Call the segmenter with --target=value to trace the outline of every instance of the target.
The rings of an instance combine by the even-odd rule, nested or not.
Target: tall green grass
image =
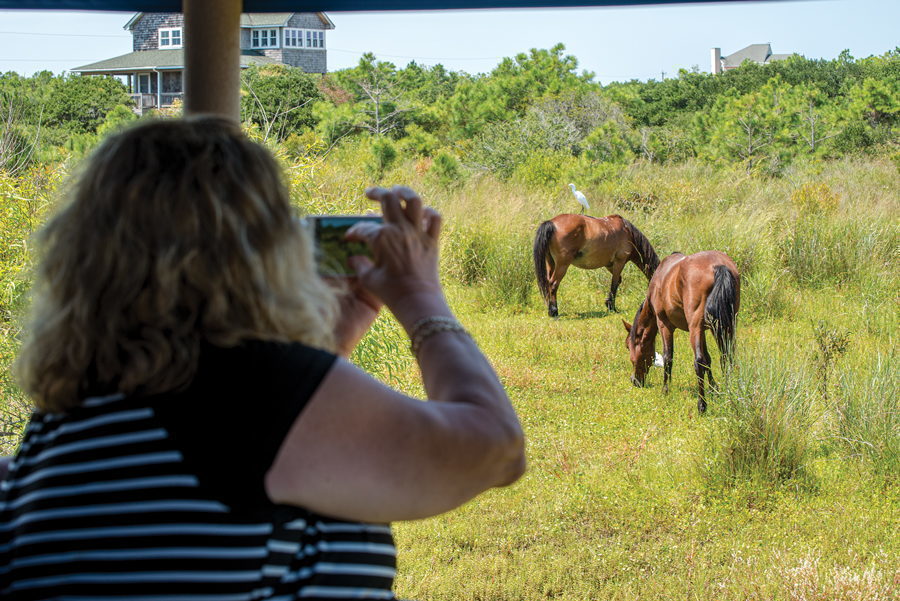
[[[528,443],[529,472],[515,486],[490,492],[449,514],[394,526],[399,548],[398,596],[426,600],[593,599],[804,600],[897,598],[899,533],[892,528],[900,501],[898,482],[898,373],[894,348],[898,330],[900,178],[894,164],[874,158],[792,165],[781,179],[767,179],[699,164],[597,166],[585,161],[503,183],[489,176],[431,173],[428,161],[400,158],[376,180],[365,171],[370,149],[346,143],[321,154],[282,154],[294,204],[308,213],[358,213],[377,208],[362,195],[367,185],[409,184],[445,216],[440,273],[453,308],[492,361],[522,419]],[[570,270],[559,291],[560,319],[549,319],[537,293],[530,254],[535,230],[541,221],[579,208],[566,185],[572,181],[586,193],[596,217],[618,212],[634,223],[664,256],[673,251],[723,250],[735,259],[743,275],[736,362],[729,376],[722,374],[713,348],[713,370],[720,385],[703,417],[696,415],[696,385],[686,333],[677,333],[671,394],[662,395],[660,370],[651,371],[646,389],[632,388],[621,322],[602,307],[611,276],[605,271]],[[391,317],[382,315],[351,358],[357,365],[412,394],[424,394],[404,332]],[[6,319],[0,342],[3,407],[12,411],[23,398],[7,373],[16,348],[17,322]],[[846,336],[846,349],[832,360],[824,398],[815,327],[818,322]],[[616,304],[628,320],[645,294],[648,282],[634,266],[627,266]],[[7,316],[19,311],[28,277],[1,282],[12,293]],[[2,202],[46,198],[17,183]],[[12,243],[1,249],[8,275],[20,248]],[[4,233],[14,242],[20,230],[4,222]]]
[[[732,369],[720,379],[720,392],[714,395],[712,404],[717,408],[707,428],[708,443],[702,459],[701,469],[708,486],[717,491],[747,482],[766,488],[789,483],[807,486],[812,483],[808,467],[814,456],[816,431],[821,426],[822,409],[816,401],[815,386],[803,367],[793,365],[782,355],[772,352],[778,345],[774,340],[752,351],[741,352]]]
[[[900,477],[900,371],[897,367],[897,354],[895,348],[885,353],[879,352],[871,358],[867,371],[855,369],[843,372],[840,377],[839,391],[834,403],[837,420],[835,435],[841,446],[850,456],[870,465],[874,473],[896,483]]]

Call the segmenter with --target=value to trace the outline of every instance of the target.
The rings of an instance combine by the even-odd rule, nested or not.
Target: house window
[[[151,79],[150,74],[137,74],[137,94],[152,94]]]
[[[285,35],[284,43],[285,47],[304,48],[324,48],[324,31],[312,30],[290,29],[284,29],[284,37]]]
[[[183,92],[182,81],[182,75],[181,71],[173,71],[171,72],[167,71],[162,73],[162,93],[167,94],[177,94]]]
[[[278,47],[278,29],[253,29],[251,33],[251,48],[273,48]]]
[[[324,48],[324,31],[307,31],[307,47],[312,48]]]
[[[284,47],[293,47],[298,48],[303,47],[303,31],[298,29],[284,29]]]
[[[166,49],[181,48],[183,43],[182,28],[159,28],[159,47],[162,49]]]

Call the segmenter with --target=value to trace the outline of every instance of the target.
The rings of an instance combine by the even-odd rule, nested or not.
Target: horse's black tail
[[[545,301],[549,298],[549,282],[547,270],[547,262],[552,267],[554,264],[553,258],[549,253],[549,248],[550,242],[555,232],[555,226],[552,221],[547,220],[541,223],[537,230],[534,242],[533,251],[534,264],[538,287]]]
[[[648,280],[653,276],[660,262],[658,257],[650,242],[642,232],[628,220],[623,218],[624,224],[631,236],[634,250],[632,254],[631,259],[639,268],[644,273]]]
[[[715,338],[722,357],[723,368],[726,360],[731,358],[734,349],[735,327],[738,298],[738,283],[733,273],[725,265],[717,265],[714,269],[714,283],[706,302],[705,313],[705,318]]]

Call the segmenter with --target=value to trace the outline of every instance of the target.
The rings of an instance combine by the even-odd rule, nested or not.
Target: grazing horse
[[[622,321],[628,333],[626,342],[634,368],[632,383],[642,387],[646,373],[654,358],[654,349],[657,332],[662,332],[663,342],[664,392],[668,392],[673,356],[673,337],[675,329],[688,330],[694,354],[694,367],[698,383],[698,410],[702,413],[706,408],[703,376],[708,376],[711,386],[715,386],[705,339],[705,329],[711,329],[720,351],[723,371],[733,352],[736,314],[739,308],[740,278],[736,265],[726,254],[716,251],[705,251],[686,256],[680,253],[674,253],[663,260],[650,281],[646,298],[639,307],[633,324]]]
[[[648,239],[630,222],[618,215],[597,218],[584,215],[562,214],[540,224],[536,233],[533,250],[534,263],[538,286],[548,306],[549,315],[555,318],[558,314],[556,295],[558,288],[570,265],[585,269],[607,268],[612,275],[611,287],[605,303],[609,311],[616,311],[615,300],[617,289],[621,281],[621,273],[626,263],[631,260],[650,280],[660,260]]]

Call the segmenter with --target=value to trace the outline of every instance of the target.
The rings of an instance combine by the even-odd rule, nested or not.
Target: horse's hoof
[[[698,412],[701,414],[705,413],[707,406],[707,405],[705,401],[701,399],[701,400],[698,401]]]

